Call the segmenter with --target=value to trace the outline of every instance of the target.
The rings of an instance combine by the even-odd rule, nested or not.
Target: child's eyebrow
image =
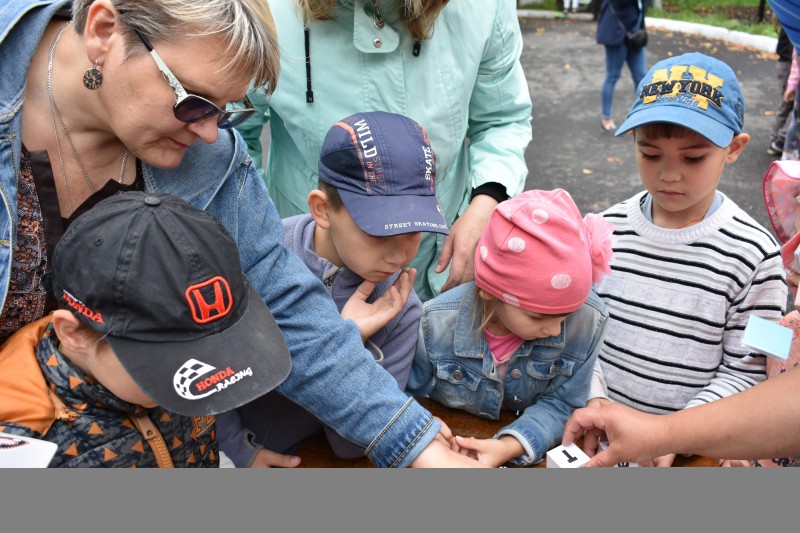
[[[569,316],[572,313],[553,314],[534,313],[530,314],[535,318],[561,318]]]
[[[695,144],[687,146],[681,146],[678,150],[685,150],[700,149],[707,148],[711,143],[705,141],[701,141]],[[637,139],[636,143],[638,147],[639,146],[654,148],[659,148],[657,145],[647,141]]]

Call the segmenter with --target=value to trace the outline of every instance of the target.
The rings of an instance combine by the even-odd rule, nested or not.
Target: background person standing
[[[602,133],[613,134],[617,127],[613,119],[612,112],[614,92],[615,86],[621,75],[623,64],[627,64],[633,80],[634,91],[646,73],[645,48],[632,46],[628,41],[626,34],[644,28],[645,8],[641,0],[603,0],[598,19],[596,43],[605,45],[605,54],[606,72],[601,91]]]

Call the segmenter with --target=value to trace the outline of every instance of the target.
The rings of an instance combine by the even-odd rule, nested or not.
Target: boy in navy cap
[[[50,284],[62,308],[19,330],[3,344],[0,354],[0,431],[50,441],[58,446],[50,467],[216,467],[220,463],[214,415],[237,407],[267,393],[285,379],[292,365],[288,349],[270,311],[242,272],[235,241],[214,217],[173,196],[130,192],[105,199],[72,223],[54,250]]]
[[[616,238],[611,274],[595,287],[610,311],[606,334],[598,359],[588,405],[600,405],[615,401],[645,412],[663,414],[701,405],[743,390],[765,380],[765,357],[741,345],[743,330],[751,314],[776,322],[780,320],[787,300],[787,288],[778,244],[768,232],[717,188],[725,166],[736,161],[751,138],[743,130],[745,102],[736,76],[725,63],[697,52],[667,59],[653,66],[637,88],[637,97],[617,135],[631,131],[639,173],[646,190],[604,212],[605,219],[614,224]],[[675,455],[655,459],[656,466],[670,466]]]
[[[320,155],[318,188],[308,195],[310,213],[284,219],[285,243],[323,281],[344,318],[356,321],[366,347],[372,351],[376,362],[393,375],[401,389],[405,388],[414,355],[422,303],[412,289],[416,271],[406,267],[417,253],[423,232],[449,233],[435,194],[436,159],[424,129],[406,116],[383,112],[364,112],[343,119],[331,127],[324,140]],[[240,421],[233,412],[220,417],[222,448],[237,466],[296,466],[301,459],[277,455],[288,453],[302,440],[323,427],[311,414],[277,393],[272,393],[237,410]],[[329,428],[324,427],[329,442],[337,456],[349,458],[363,456],[364,450],[344,440]]]

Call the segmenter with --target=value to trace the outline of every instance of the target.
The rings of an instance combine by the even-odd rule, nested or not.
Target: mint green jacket
[[[522,192],[527,174],[524,152],[531,138],[531,102],[527,84],[519,59],[523,43],[513,0],[451,0],[435,23],[431,39],[422,41],[418,56],[413,56],[414,42],[402,26],[395,7],[401,0],[379,0],[378,5],[386,24],[379,30],[373,23],[372,3],[368,0],[338,0],[334,20],[312,22],[309,34],[313,103],[306,103],[307,87],[303,23],[293,0],[272,0],[269,4],[276,22],[281,50],[281,71],[276,92],[267,98],[262,91],[251,91],[250,97],[260,112],[239,128],[258,167],[263,168],[261,137],[265,122],[270,121],[269,152],[264,171],[270,195],[282,217],[307,212],[307,193],[316,187],[319,150],[330,125],[354,112],[381,110],[404,114],[424,126],[437,157],[436,192],[449,225],[467,208],[473,188],[491,181],[503,185],[510,197]],[[433,296],[445,281],[448,272],[433,277],[433,269],[445,237],[427,233],[414,265],[419,270],[417,289],[423,300]]]

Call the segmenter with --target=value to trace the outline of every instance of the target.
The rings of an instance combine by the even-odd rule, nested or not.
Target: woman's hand
[[[584,408],[575,410],[565,425],[562,445],[569,445],[580,437],[584,438],[584,450],[597,450],[599,440],[604,440],[609,443],[608,448],[596,454],[587,452],[591,459],[585,466],[613,466],[621,462],[635,462],[642,465],[650,461],[659,461],[658,466],[666,466],[667,456],[662,457],[668,431],[665,415],[645,414],[620,404],[612,404],[598,408]]]
[[[434,439],[409,466],[415,468],[485,468],[485,466],[473,459],[452,450],[444,444],[438,439]]]
[[[474,279],[474,256],[476,247],[486,225],[490,219],[492,212],[499,203],[493,198],[486,195],[477,195],[471,202],[468,208],[455,222],[450,229],[450,233],[446,238],[435,269],[435,273],[442,273],[450,263],[450,269],[448,277],[441,290],[443,292]]]

